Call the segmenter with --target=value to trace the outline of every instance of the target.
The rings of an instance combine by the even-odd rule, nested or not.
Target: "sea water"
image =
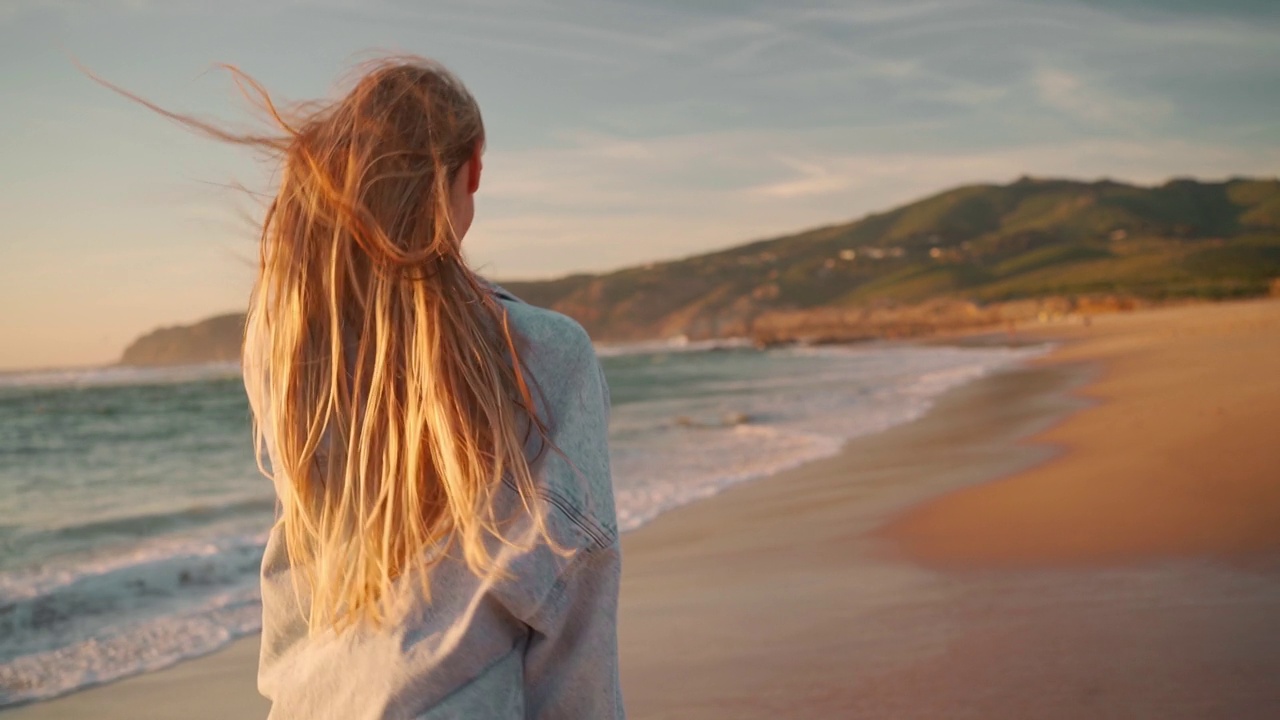
[[[0,706],[42,699],[207,653],[261,626],[257,571],[275,505],[270,484],[255,468],[251,449],[249,411],[236,366],[223,364],[152,370],[120,368],[0,374]],[[613,402],[610,436],[619,525],[629,531],[667,510],[709,496],[735,483],[762,477],[834,453],[846,442],[923,416],[940,393],[1043,352],[1044,348],[960,347],[877,344],[756,350],[733,342],[599,348]]]

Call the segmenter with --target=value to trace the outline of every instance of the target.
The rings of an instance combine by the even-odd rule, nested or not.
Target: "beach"
[[[847,442],[839,454],[727,489],[708,499],[672,509],[625,536],[620,638],[624,696],[632,718],[1275,718],[1280,712],[1280,493],[1280,449],[1273,424],[1280,411],[1280,302],[1272,300],[1149,310],[1018,330],[1018,338],[1062,342],[1050,357],[969,382],[945,394],[923,418]],[[4,718],[260,718],[268,709],[253,689],[257,639],[249,636],[213,654],[167,669],[1,713]]]
[[[1200,306],[1105,317],[1099,326],[1052,332],[1069,343],[1053,356],[1053,362],[1093,361],[1103,363],[1101,376],[1084,391],[1096,406],[1036,439],[1069,450],[1062,459],[1029,475],[978,486],[915,509],[887,530],[915,557],[945,565],[977,564],[1112,563],[1180,556],[1237,557],[1280,552],[1280,444],[1275,423],[1280,405],[1280,373],[1276,373],[1280,326],[1276,301],[1216,306]]]

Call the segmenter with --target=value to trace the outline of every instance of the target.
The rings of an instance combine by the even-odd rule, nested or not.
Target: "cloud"
[[[789,158],[782,158],[781,162],[795,170],[799,177],[755,186],[747,190],[749,194],[775,198],[791,198],[803,196],[825,195],[842,191],[850,187],[851,179],[847,176],[834,173],[822,165]]]
[[[1149,126],[1162,120],[1172,112],[1172,105],[1167,100],[1152,97],[1142,98],[1127,97],[1114,92],[1109,92],[1097,84],[1088,83],[1078,75],[1060,69],[1050,68],[1040,68],[1033,76],[1032,80],[1039,98],[1047,106],[1094,125],[1106,127],[1133,127],[1137,125]]]
[[[825,224],[850,220],[961,184],[1011,181],[1024,174],[1085,179],[1107,178],[1153,184],[1175,176],[1224,177],[1241,174],[1272,175],[1280,164],[1280,148],[1261,150],[1176,139],[1085,139],[1008,144],[997,148],[938,151],[901,145],[891,149],[877,149],[874,143],[840,150],[843,136],[839,128],[803,132],[733,131],[620,141],[627,152],[615,152],[607,135],[581,136],[563,148],[494,153],[489,162],[476,225],[468,242],[471,257],[499,277],[544,277],[573,271],[609,269],[661,258],[688,255]]]

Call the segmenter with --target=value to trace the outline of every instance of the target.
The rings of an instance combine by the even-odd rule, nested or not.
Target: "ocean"
[[[211,651],[260,628],[257,569],[275,506],[269,481],[259,475],[252,459],[247,403],[235,364],[161,369],[111,368],[0,374],[0,707],[52,697],[79,688],[161,668]],[[945,391],[1045,352],[1045,347],[960,347],[895,344],[778,348],[762,351],[732,342],[599,347],[613,402],[610,436],[619,525],[624,531],[636,528],[665,511],[715,494],[724,488],[836,453],[844,442],[919,418]]]

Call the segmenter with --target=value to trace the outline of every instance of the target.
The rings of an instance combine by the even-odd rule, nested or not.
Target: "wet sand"
[[[1068,342],[1046,362],[979,380],[944,396],[925,419],[850,443],[841,454],[674,511],[626,537],[620,632],[624,689],[631,718],[1280,718],[1280,556],[1274,543],[1280,466],[1276,454],[1277,380],[1266,376],[1280,348],[1280,302],[1163,310],[1099,318],[1089,327],[1056,327],[1043,332]],[[166,670],[3,714],[4,718],[260,718],[267,708],[252,689],[257,639],[247,638],[218,653]]]

